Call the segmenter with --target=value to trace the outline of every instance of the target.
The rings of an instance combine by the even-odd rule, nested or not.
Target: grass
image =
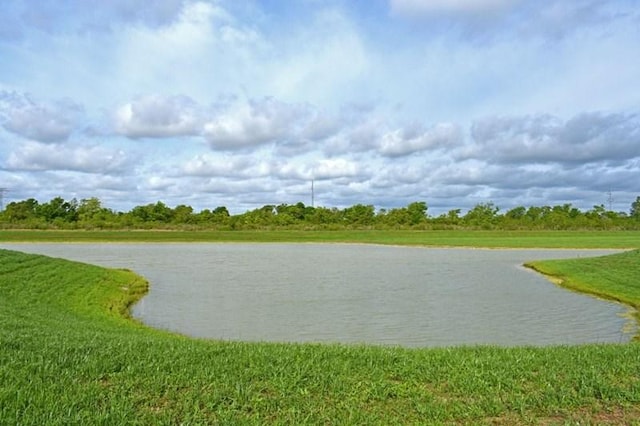
[[[618,254],[591,258],[550,260],[526,263],[527,266],[550,277],[556,282],[564,287],[577,291],[620,302],[630,306],[636,310],[636,316],[640,308],[640,250],[634,250]]]
[[[339,345],[250,343],[199,340],[151,329],[128,317],[128,306],[147,292],[147,283],[135,273],[0,249],[0,425],[83,424],[531,424],[640,424],[640,344],[502,348],[486,346],[427,349]],[[638,300],[639,250],[602,258],[534,263],[536,268],[570,282],[597,288],[593,291],[633,304]],[[584,238],[599,247],[610,236]]]
[[[193,242],[339,242],[439,246],[500,247],[525,248],[640,248],[640,231],[496,231],[442,230],[417,231],[409,230],[361,230],[305,231],[280,230],[268,231],[175,231],[141,230],[130,231],[120,230],[113,231],[51,230],[1,230],[0,235],[0,242]]]

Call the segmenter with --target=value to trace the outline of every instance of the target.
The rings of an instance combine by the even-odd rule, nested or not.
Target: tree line
[[[588,210],[581,210],[569,204],[550,206],[519,206],[503,212],[492,202],[479,203],[462,215],[462,209],[454,209],[437,216],[429,216],[427,202],[415,201],[403,207],[377,210],[373,205],[356,204],[342,209],[308,206],[301,202],[294,204],[267,205],[232,216],[226,207],[222,206],[196,212],[191,206],[181,205],[171,208],[161,201],[135,207],[125,213],[104,207],[98,198],[64,200],[61,196],[48,201],[42,203],[32,198],[9,203],[0,214],[0,226],[4,228],[49,229],[212,229],[227,230],[260,229],[511,229],[549,229],[560,230],[583,229],[640,229],[640,196],[633,202],[628,213],[608,210],[602,205],[597,205]]]

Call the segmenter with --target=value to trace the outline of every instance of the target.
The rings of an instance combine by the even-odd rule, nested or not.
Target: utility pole
[[[0,211],[3,211],[4,209],[4,195],[10,190],[7,188],[0,188]]]

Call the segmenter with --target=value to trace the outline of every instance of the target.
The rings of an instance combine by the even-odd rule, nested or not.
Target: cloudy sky
[[[359,203],[391,208],[425,200],[432,215],[491,201],[504,211],[515,206],[571,204],[584,209],[601,204],[625,212],[640,193],[640,9],[634,0],[4,0],[0,1],[0,187],[9,189],[4,200],[99,197],[107,207],[123,210],[160,200],[173,207],[185,203],[199,209],[226,206],[235,214],[267,204],[311,202],[311,184],[314,180],[316,206],[343,207]]]

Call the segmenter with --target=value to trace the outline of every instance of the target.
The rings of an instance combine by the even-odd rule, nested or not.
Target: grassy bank
[[[0,250],[0,424],[266,424],[484,424],[629,424],[640,421],[640,345],[591,345],[572,347],[522,348],[468,347],[429,350],[360,346],[242,343],[195,340],[147,328],[126,317],[127,306],[145,292],[148,285],[136,274],[46,257]],[[631,277],[637,267],[636,258],[613,258],[617,272]],[[595,270],[612,270],[605,257]],[[615,287],[610,291],[620,295],[629,290]]]
[[[640,250],[634,250],[618,254],[599,257],[575,259],[548,260],[528,263],[527,266],[550,277],[555,282],[565,287],[573,290],[598,296],[606,299],[618,301],[634,308],[638,317],[640,308]]]
[[[162,231],[158,230],[112,231],[101,231],[1,230],[0,235],[0,242],[130,242],[328,242],[337,242],[442,246],[495,247],[531,248],[535,247],[556,248],[640,248],[640,231],[493,231],[447,230],[416,231],[406,230],[383,230],[297,231],[293,230],[257,231]]]

